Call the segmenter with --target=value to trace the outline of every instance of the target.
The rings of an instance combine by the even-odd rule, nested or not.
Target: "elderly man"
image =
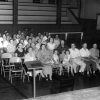
[[[93,70],[93,73],[95,73],[95,71],[98,69],[96,68],[96,63],[93,60],[91,60],[90,51],[87,49],[87,43],[85,43],[82,45],[82,48],[80,49],[80,55],[81,55],[82,60],[86,63],[86,70],[87,70],[87,74],[89,74],[89,71],[90,71],[90,67],[92,67]],[[92,66],[91,66],[92,65]]]
[[[75,44],[71,44],[71,49],[69,49],[71,58],[73,63],[77,65],[78,66],[80,66],[80,68],[79,72],[84,72],[86,65],[81,59],[79,50],[76,48]]]
[[[93,44],[93,46],[90,50],[90,55],[93,61],[97,63],[96,64],[99,71],[100,70],[100,66],[99,63],[100,65],[99,54],[99,50],[97,48],[97,44]]]
[[[97,44],[93,44],[93,46],[90,50],[90,53],[91,57],[95,58],[93,59],[98,59],[99,57],[99,50],[97,48]]]

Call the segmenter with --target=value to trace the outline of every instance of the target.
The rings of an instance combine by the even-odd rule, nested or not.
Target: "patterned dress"
[[[44,67],[43,68],[43,72],[46,77],[49,75],[50,80],[52,80],[52,52],[46,49],[42,50],[40,50],[37,56],[38,56],[38,59],[43,63]]]

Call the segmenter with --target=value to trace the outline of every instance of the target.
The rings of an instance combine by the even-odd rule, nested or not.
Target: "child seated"
[[[65,69],[68,69],[68,74],[69,72],[70,67],[71,68],[71,72],[73,75],[73,67],[78,66],[72,62],[71,59],[69,50],[68,49],[65,53],[65,55],[62,63]]]
[[[59,69],[60,71],[59,75],[63,74],[62,73],[62,66],[59,60],[59,58],[58,51],[56,49],[53,54],[53,61],[54,67],[57,67],[61,69]]]

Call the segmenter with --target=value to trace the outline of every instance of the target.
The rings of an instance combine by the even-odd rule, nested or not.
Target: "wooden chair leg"
[[[2,74],[2,66],[1,68],[1,76]]]
[[[4,74],[4,67],[2,67],[2,74]]]
[[[22,80],[23,78],[23,84],[25,79],[25,78],[24,74],[23,76]]]
[[[11,77],[11,85],[12,83],[12,75]]]
[[[41,80],[41,74],[39,74],[39,80]]]
[[[10,70],[9,73],[9,79],[10,81],[11,74]]]
[[[71,66],[71,74],[74,76],[73,68]]]
[[[28,76],[28,82],[30,82],[29,75],[28,73],[27,78]]]
[[[69,69],[71,68],[67,67],[68,77],[69,75]]]
[[[5,70],[4,72],[4,78],[5,76]]]

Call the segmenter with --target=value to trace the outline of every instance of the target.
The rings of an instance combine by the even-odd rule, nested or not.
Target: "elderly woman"
[[[49,79],[52,80],[52,66],[51,68],[52,64],[51,66],[52,60],[52,52],[51,51],[47,49],[45,45],[41,45],[41,48],[37,55],[38,59],[43,63],[44,67],[43,68],[43,72],[47,79],[48,81],[48,77],[49,75]]]
[[[52,51],[56,48],[56,44],[54,42],[53,38],[50,38],[50,42],[47,43],[47,45],[48,49]]]
[[[15,52],[16,48],[14,44],[14,42],[11,38],[7,47],[7,52],[11,53],[12,54]]]

